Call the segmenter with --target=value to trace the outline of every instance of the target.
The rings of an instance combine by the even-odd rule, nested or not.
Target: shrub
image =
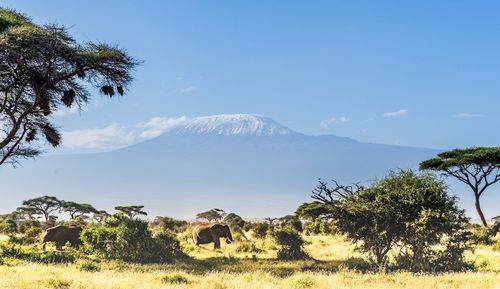
[[[464,260],[464,251],[472,249],[470,232],[466,230],[468,221],[463,210],[458,209],[455,197],[448,195],[447,188],[444,183],[433,175],[428,173],[419,174],[409,170],[396,172],[392,172],[385,178],[373,184],[368,188],[359,188],[354,191],[349,187],[337,185],[334,189],[326,188],[322,182],[315,193],[317,198],[326,197],[322,199],[332,205],[335,209],[331,216],[335,221],[337,228],[356,244],[359,251],[364,252],[377,268],[387,269],[391,267],[413,271],[452,271],[466,269],[471,267]],[[388,256],[390,252],[395,256],[395,263],[391,264]],[[328,199],[328,195],[340,197],[332,201]]]
[[[297,217],[293,216],[286,216],[281,219],[281,229],[290,230],[298,232],[302,232],[303,229],[302,224],[302,223]]]
[[[492,247],[492,250],[498,252],[500,252],[500,240],[496,240]]]
[[[236,248],[235,251],[239,253],[261,253],[266,251],[258,247],[252,242],[240,242]]]
[[[296,276],[298,277],[292,279],[293,288],[299,289],[316,288],[318,287],[317,281],[312,277],[310,276]]]
[[[268,223],[259,223],[261,222],[252,224],[252,230],[254,233],[254,235],[256,238],[263,239],[266,237],[270,227]]]
[[[100,267],[99,264],[96,263],[91,261],[82,261],[82,262],[78,264],[79,269],[83,271],[91,272],[95,272],[100,271]]]
[[[173,232],[178,233],[185,231],[189,224],[187,221],[179,220],[174,219],[174,218],[158,216],[159,217],[156,217],[152,223],[152,226],[159,229],[168,230]]]
[[[277,254],[277,258],[280,260],[298,260],[310,258],[307,254],[303,249],[304,241],[300,235],[296,231],[288,230],[275,230],[273,236],[275,241],[280,247]]]
[[[57,278],[51,278],[46,281],[46,283],[48,288],[61,289],[70,288],[71,286],[71,281],[61,279]]]
[[[320,234],[325,235],[331,235],[336,233],[336,229],[335,226],[332,221],[319,219],[317,219],[305,225],[305,229],[308,233],[316,235]]]
[[[17,232],[17,223],[11,217],[7,216],[0,218],[0,233],[7,234],[7,235],[12,234]]]
[[[495,235],[496,235],[496,231],[494,227],[492,226],[487,227],[479,226],[474,226],[472,229],[473,238],[476,243],[479,244],[488,245],[493,244]]]
[[[183,275],[184,274],[176,273],[169,273],[171,274],[167,274],[161,277],[161,281],[164,283],[169,284],[185,284],[190,283],[188,278]]]
[[[25,220],[27,221],[23,221],[18,224],[18,232],[22,234],[26,233],[29,230],[31,230],[35,228],[40,229],[38,230],[43,231],[42,225],[40,221],[36,220]]]
[[[116,259],[133,262],[145,263],[160,262],[160,263],[171,262],[175,259],[184,257],[180,244],[173,234],[163,230],[159,230],[154,236],[148,228],[148,223],[142,220],[129,218],[122,214],[115,214],[104,222],[101,226],[92,226],[84,229],[81,236],[84,246],[84,250],[88,252],[94,252],[107,259]]]

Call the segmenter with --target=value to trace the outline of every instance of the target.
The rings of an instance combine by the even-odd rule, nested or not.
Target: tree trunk
[[[483,225],[483,226],[487,227],[487,223],[483,213],[480,206],[480,197],[478,193],[476,191],[475,193],[475,206],[480,218]]]

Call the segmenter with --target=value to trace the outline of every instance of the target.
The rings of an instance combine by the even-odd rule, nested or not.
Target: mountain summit
[[[219,115],[206,116],[202,117],[188,118],[176,124],[166,131],[166,134],[199,134],[222,135],[226,136],[235,135],[273,136],[278,135],[298,134],[296,132],[278,123],[270,118],[252,114],[221,114]]]

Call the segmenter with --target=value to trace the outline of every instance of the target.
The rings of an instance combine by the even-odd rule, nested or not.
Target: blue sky
[[[95,99],[82,113],[60,112],[55,121],[68,133],[66,138],[74,150],[81,148],[78,143],[86,138],[107,138],[123,144],[133,141],[129,131],[156,117],[196,116],[227,113],[254,113],[267,116],[297,131],[309,134],[335,134],[369,142],[438,148],[500,145],[500,35],[499,3],[495,1],[181,1],[26,1],[0,1],[0,5],[22,11],[39,23],[57,23],[70,27],[70,32],[80,41],[106,41],[127,49],[130,54],[145,62],[136,71],[136,80],[126,97],[109,100],[95,93]]]

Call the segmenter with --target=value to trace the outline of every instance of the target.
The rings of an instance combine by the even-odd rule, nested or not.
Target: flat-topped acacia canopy
[[[500,147],[473,147],[475,148],[456,149],[438,154],[437,157],[425,161],[420,164],[420,169],[424,169],[437,171],[442,171],[443,173],[454,177],[466,184],[473,190],[475,197],[475,205],[478,213],[484,226],[488,226],[480,205],[480,198],[486,189],[500,180]]]

